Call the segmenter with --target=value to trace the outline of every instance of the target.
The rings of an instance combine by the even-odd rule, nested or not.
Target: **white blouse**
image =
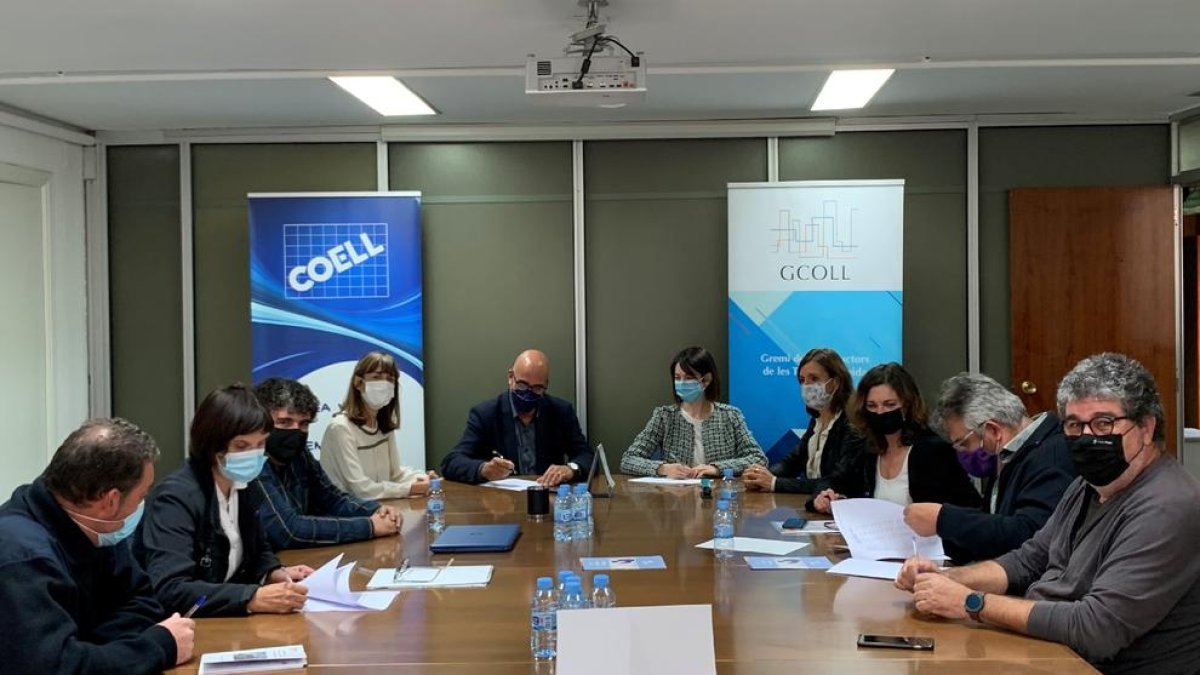
[[[876,462],[876,484],[874,498],[883,500],[906,506],[912,503],[909,487],[909,457],[911,453],[911,447],[905,455],[901,469],[895,478],[887,479],[883,477],[879,468],[880,462]]]
[[[807,450],[808,459],[806,467],[805,476],[810,479],[822,478],[820,468],[822,455],[831,429],[843,413],[839,410],[830,421],[828,425],[822,426],[819,417],[815,423],[814,432],[809,440]]]
[[[217,494],[219,510],[219,517],[222,530],[229,541],[230,547],[228,565],[225,581],[229,580],[241,565],[244,554],[244,548],[238,525],[239,503],[239,489],[232,489],[230,497],[226,497],[224,493],[218,486],[215,490]]]
[[[702,430],[703,421],[695,418],[681,408],[680,411],[683,417],[688,423],[692,425],[694,442],[694,453],[693,466],[701,466],[706,464],[705,454],[703,445]]]

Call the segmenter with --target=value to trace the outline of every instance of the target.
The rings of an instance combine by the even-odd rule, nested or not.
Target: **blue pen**
[[[205,603],[207,599],[206,595],[199,597],[194,604],[186,613],[182,618],[190,619]]]

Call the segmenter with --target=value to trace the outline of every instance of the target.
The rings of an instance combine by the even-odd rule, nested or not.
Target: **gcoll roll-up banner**
[[[873,365],[901,360],[902,327],[903,180],[861,180],[729,184],[728,189],[730,402],[741,409],[753,434],[772,461],[778,461],[794,448],[809,423],[796,378],[799,361],[810,348],[831,347],[843,357],[855,381]]]
[[[345,398],[355,364],[365,353],[378,350],[392,354],[400,371],[400,426],[395,436],[404,464],[419,468],[425,464],[420,192],[382,192],[370,193],[249,194],[251,308],[254,383],[270,377],[294,378],[309,386],[320,401],[320,411],[309,433],[309,447],[318,457],[325,426]]]

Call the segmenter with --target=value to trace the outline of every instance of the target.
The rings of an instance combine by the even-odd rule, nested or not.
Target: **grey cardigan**
[[[685,419],[678,405],[656,407],[646,426],[636,437],[624,454],[621,463],[621,472],[637,475],[655,475],[659,465],[666,463],[692,464],[694,456],[694,433],[692,424]],[[742,414],[736,407],[714,402],[712,413],[700,426],[706,462],[719,469],[731,468],[736,475],[752,464],[767,465],[768,460],[749,430]],[[661,459],[652,458],[660,449]]]
[[[1080,479],[1073,481],[1045,526],[1021,547],[995,560],[1007,574],[1010,592],[1035,601],[1027,622],[1030,635],[1066,644],[1104,673],[1194,673],[1200,660],[1200,558],[1195,552],[1200,536],[1200,485],[1173,458],[1158,457],[1132,484],[1103,505],[1103,510],[1090,526],[1083,522],[1077,544],[1072,544],[1072,532],[1094,490]]]

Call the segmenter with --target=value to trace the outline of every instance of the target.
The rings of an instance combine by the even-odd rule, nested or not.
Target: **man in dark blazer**
[[[451,480],[475,484],[502,479],[514,474],[538,476],[538,482],[549,487],[585,477],[593,458],[572,405],[566,401],[546,394],[549,384],[549,364],[547,356],[538,350],[527,350],[519,355],[508,373],[508,390],[496,397],[480,403],[471,409],[463,436],[455,447],[444,459],[441,466],[443,476]]]
[[[985,504],[982,510],[935,504],[913,504],[905,509],[905,520],[920,536],[939,535],[949,556],[958,564],[995,558],[1022,545],[1045,524],[1076,474],[1059,418],[1049,412],[1030,418],[1020,398],[998,383],[985,375],[962,373],[944,382],[934,420],[958,452],[959,460],[971,475],[983,480]]]

